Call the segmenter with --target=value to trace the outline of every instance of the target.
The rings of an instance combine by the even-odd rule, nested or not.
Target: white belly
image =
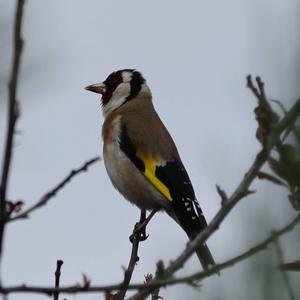
[[[140,208],[148,209],[161,208],[168,208],[169,204],[167,200],[145,177],[126,156],[119,147],[118,141],[114,140],[104,145],[103,154],[105,166],[108,174],[114,186],[125,198]]]

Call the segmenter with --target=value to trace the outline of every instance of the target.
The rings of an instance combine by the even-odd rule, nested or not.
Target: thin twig
[[[55,274],[55,287],[56,289],[59,288],[60,284],[61,268],[61,267],[63,263],[63,261],[61,260],[57,260],[57,264]],[[54,298],[52,299],[56,300],[59,300],[59,293],[58,291],[54,293]]]
[[[15,16],[14,23],[13,55],[13,60],[9,84],[9,94],[8,117],[8,123],[7,127],[5,148],[2,171],[0,189],[0,259],[2,255],[3,243],[3,236],[7,217],[6,210],[6,194],[7,190],[9,173],[11,165],[13,142],[15,127],[19,114],[19,105],[17,99],[16,100],[18,82],[20,65],[21,56],[23,45],[23,41],[21,35],[22,22],[23,12],[24,0],[18,0]]]
[[[283,282],[286,288],[290,300],[296,300],[292,287],[290,283],[289,277],[287,273],[283,270],[279,270],[282,276]],[[279,263],[279,265],[282,265],[284,263],[283,256],[282,247],[281,249],[280,243],[277,237],[273,240],[274,244],[278,259]]]
[[[256,97],[258,101],[258,105],[263,108],[267,110],[270,115],[277,118],[276,114],[275,114],[270,105],[265,93],[264,84],[260,77],[258,75],[255,79],[258,87],[258,90],[253,84],[251,75],[248,75],[246,78],[247,83],[247,87],[251,90]]]
[[[226,192],[218,185],[216,185],[216,187],[217,191],[221,198],[221,204],[222,206],[225,205],[228,200],[228,198]]]
[[[141,213],[139,223],[136,225],[130,238],[131,239],[132,247],[131,254],[128,266],[124,273],[124,278],[122,286],[122,288],[118,293],[118,299],[122,300],[124,299],[130,283],[134,269],[136,264],[139,260],[138,253],[139,244],[141,240],[142,232],[143,231],[136,231],[136,226],[144,223],[146,216],[146,211],[141,209]]]
[[[203,279],[217,273],[221,270],[232,266],[246,259],[263,250],[276,239],[290,231],[298,224],[300,223],[300,214],[298,214],[289,224],[274,232],[268,237],[262,241],[241,254],[230,259],[222,263],[215,265],[209,269],[201,272],[198,272],[188,276],[176,278],[155,279],[145,284],[132,284],[127,287],[127,290],[148,290],[149,294],[155,289],[159,287],[164,287],[168,285],[172,285],[182,283],[189,284]],[[102,286],[90,286],[87,288],[83,286],[74,285],[74,286],[56,288],[37,286],[28,286],[24,285],[5,287],[0,287],[0,293],[4,294],[15,293],[42,293],[50,296],[57,292],[66,294],[87,293],[92,293],[112,291],[122,289],[123,283],[119,284]],[[135,294],[130,300],[137,299]]]
[[[100,157],[96,157],[94,158],[89,160],[85,162],[82,166],[77,169],[73,169],[64,179],[51,190],[44,195],[33,205],[24,211],[13,217],[12,217],[6,221],[9,222],[15,221],[21,219],[28,218],[30,213],[31,213],[35,210],[47,204],[48,201],[52,198],[75,176],[82,172],[83,172],[87,171],[88,167],[96,162],[100,160]]]

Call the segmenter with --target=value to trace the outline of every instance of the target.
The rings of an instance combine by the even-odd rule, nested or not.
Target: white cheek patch
[[[105,116],[110,112],[116,109],[122,105],[126,100],[130,93],[130,83],[128,82],[124,83],[122,83],[118,86],[117,87],[113,93],[111,98],[107,104],[103,107],[103,115]]]

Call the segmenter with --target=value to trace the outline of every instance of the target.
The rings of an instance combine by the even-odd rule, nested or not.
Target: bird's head
[[[126,102],[133,99],[142,91],[150,93],[150,91],[147,86],[145,80],[141,74],[141,73],[133,69],[124,69],[112,73],[101,83],[89,85],[85,89],[102,95],[101,101],[104,115],[106,115],[111,111],[115,110]]]

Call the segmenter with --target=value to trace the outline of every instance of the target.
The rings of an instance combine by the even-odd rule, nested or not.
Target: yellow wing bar
[[[143,162],[145,166],[145,170],[143,173],[148,180],[152,183],[155,188],[159,191],[171,202],[173,201],[172,196],[171,198],[170,192],[167,186],[158,179],[155,174],[156,167],[161,165],[161,160],[156,158],[153,156],[148,154],[141,150],[137,150],[136,156],[140,158]]]

